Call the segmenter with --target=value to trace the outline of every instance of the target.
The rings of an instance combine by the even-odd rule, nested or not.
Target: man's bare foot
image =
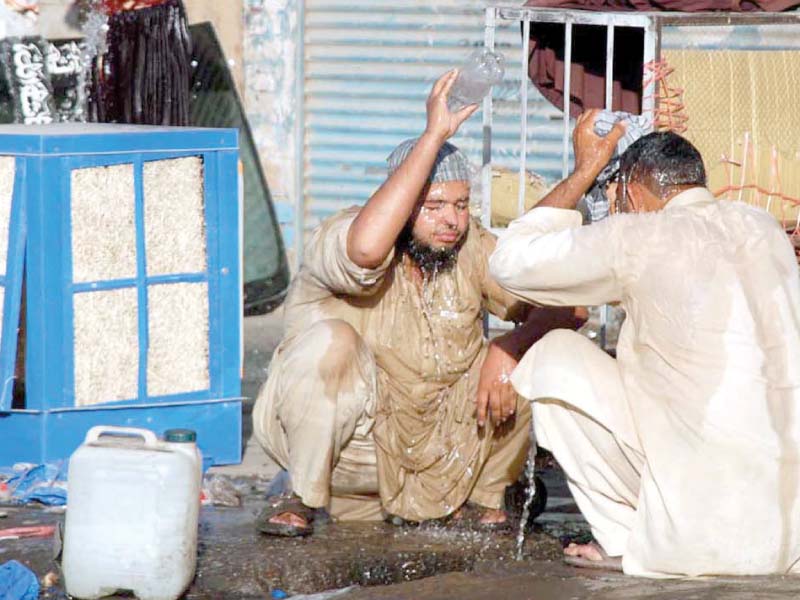
[[[274,516],[269,519],[269,523],[288,525],[293,527],[304,528],[308,526],[308,521],[301,516],[290,512],[285,512]]]
[[[594,542],[585,544],[580,544],[570,543],[564,550],[564,555],[575,560],[566,562],[579,566],[591,566],[593,562],[598,568],[602,568],[622,571],[622,556],[609,557],[600,545]],[[586,562],[585,565],[577,564],[581,561]]]
[[[488,508],[484,510],[479,522],[483,525],[496,525],[505,523],[508,519],[506,512],[501,509],[494,509]]]
[[[476,523],[481,526],[492,528],[504,525],[508,520],[507,513],[501,509],[486,508],[473,505],[464,505],[452,515],[452,520],[456,522]]]
[[[564,554],[568,556],[585,558],[590,560],[597,561],[603,560],[603,556],[604,554],[596,543],[592,542],[585,544],[580,544],[570,543],[567,548],[564,549]]]

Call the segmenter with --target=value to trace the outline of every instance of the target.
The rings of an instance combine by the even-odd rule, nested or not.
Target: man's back
[[[492,271],[508,289],[529,300],[551,305],[622,303],[627,315],[619,338],[613,378],[618,394],[586,393],[582,380],[587,374],[557,365],[537,371],[543,358],[536,347],[521,362],[513,378],[519,392],[534,400],[543,397],[563,398],[605,427],[644,458],[634,520],[626,537],[623,564],[627,573],[646,575],[752,574],[786,572],[800,556],[800,284],[792,248],[781,228],[768,213],[739,203],[715,200],[705,188],[695,187],[676,195],[661,212],[618,215],[584,228],[576,212],[554,208],[537,208],[510,225],[491,260]],[[552,387],[576,392],[559,395],[535,378],[553,380]]]
[[[693,397],[697,406],[685,408],[701,417],[705,427],[753,427],[753,419],[765,419],[761,404],[777,402],[776,392],[794,394],[800,383],[800,282],[793,253],[780,226],[766,212],[738,203],[701,198],[687,198],[685,194],[659,214],[622,216],[632,224],[623,228],[626,262],[625,301],[629,322],[622,332],[618,354],[623,373],[630,366],[642,371],[669,373],[669,386],[664,387],[658,378],[644,380],[642,392],[649,396],[661,396],[673,403],[682,403]]]
[[[619,269],[625,280],[623,302],[628,313],[618,347],[618,359],[630,409],[651,476],[643,478],[640,507],[650,523],[663,523],[656,536],[643,525],[630,537],[632,552],[648,569],[679,572],[687,556],[662,559],[688,548],[709,562],[697,564],[698,573],[713,572],[725,565],[726,572],[752,572],[762,560],[768,573],[776,563],[787,568],[798,556],[800,465],[800,311],[800,285],[794,256],[784,232],[769,214],[739,203],[715,201],[690,189],[658,214],[621,216],[635,225],[621,227],[625,252]],[[749,521],[748,527],[763,528],[762,547],[741,548],[735,541],[735,531]]]

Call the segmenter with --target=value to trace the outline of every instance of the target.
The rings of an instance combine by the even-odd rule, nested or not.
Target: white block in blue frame
[[[13,372],[17,338],[5,329],[18,318],[24,247],[27,290],[26,400],[24,410],[12,410],[5,393],[0,399],[0,464],[52,461],[68,457],[93,424],[140,426],[160,431],[176,426],[198,430],[198,444],[210,464],[238,463],[241,456],[241,222],[237,130],[73,124],[64,125],[0,127],[0,155],[17,157],[7,274],[0,276],[5,291],[4,332],[0,341],[0,376]]]

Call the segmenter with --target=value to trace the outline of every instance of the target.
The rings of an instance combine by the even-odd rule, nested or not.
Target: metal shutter
[[[461,63],[474,48],[484,46],[484,2],[469,0],[310,0],[305,3],[304,66],[304,156],[302,177],[305,206],[305,232],[310,231],[323,219],[345,207],[364,203],[385,178],[385,158],[401,140],[419,135],[425,127],[425,99],[434,80],[446,70]],[[507,58],[506,82],[494,91],[493,163],[518,170],[520,141],[519,105],[521,33],[517,24],[498,23],[496,46]],[[548,104],[529,83],[528,168],[556,181],[560,177],[562,124],[559,110]],[[480,111],[464,125],[453,141],[469,154],[477,168],[481,162],[482,128]]]

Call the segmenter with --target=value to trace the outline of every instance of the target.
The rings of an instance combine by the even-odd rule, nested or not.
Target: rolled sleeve
[[[622,292],[619,285],[612,250],[615,233],[612,218],[584,228],[580,212],[550,207],[540,207],[515,220],[500,237],[489,262],[490,272],[497,282],[512,294],[538,304],[553,306],[595,305],[619,300]]]
[[[358,213],[358,208],[348,209],[326,221],[315,231],[307,248],[305,259],[305,266],[313,278],[322,286],[336,294],[357,295],[371,295],[377,291],[394,257],[394,248],[380,266],[373,268],[364,268],[354,263],[347,254],[347,239],[350,226]]]

